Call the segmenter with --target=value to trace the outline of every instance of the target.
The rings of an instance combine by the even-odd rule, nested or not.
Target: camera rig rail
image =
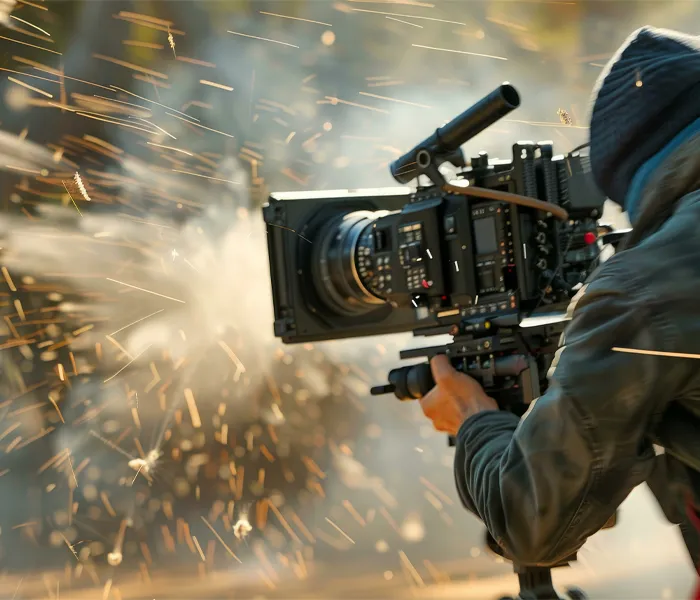
[[[476,379],[498,403],[500,409],[522,415],[532,401],[540,396],[544,383],[541,379],[547,371],[564,326],[561,316],[544,317],[522,321],[516,313],[498,317],[474,317],[465,319],[451,329],[452,342],[441,345],[400,351],[400,359],[429,358],[442,354],[446,355],[456,369]],[[371,388],[371,395],[392,393],[401,401],[420,399],[435,386],[429,363],[422,363],[393,369],[389,374],[389,384]]]

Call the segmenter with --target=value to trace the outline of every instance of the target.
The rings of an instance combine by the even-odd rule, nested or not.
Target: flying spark
[[[422,16],[411,15],[383,12],[373,10],[365,9],[351,8],[350,10],[354,12],[368,13],[386,16],[399,17],[423,20],[448,24],[460,25],[461,26],[466,26],[467,24],[462,22],[458,22]]]
[[[413,23],[392,17],[388,16],[384,17],[389,20],[412,26],[419,28],[424,28],[422,27],[424,26]]]
[[[115,378],[134,362],[152,346],[150,345],[137,355],[112,376],[104,380],[103,383],[107,383]]]
[[[314,24],[318,24],[323,25],[328,27],[332,27],[332,25],[328,23],[306,19],[303,18],[284,15],[262,11],[259,11],[259,13],[264,15],[277,17],[300,21]]]
[[[326,101],[332,105],[341,104],[362,108],[376,112],[387,114],[389,114],[389,112],[383,109],[378,108],[357,103],[340,99],[336,97],[326,96]]]
[[[474,56],[479,57],[489,58],[498,60],[507,61],[508,59],[504,57],[495,56],[452,49],[440,48],[416,44],[412,44],[413,47],[431,50]]]
[[[332,526],[347,540],[353,544],[355,544],[355,541],[336,524],[330,519],[327,517],[324,519]]]
[[[283,229],[284,229],[291,232],[296,234],[297,235],[302,239],[309,243],[313,243],[310,240],[305,237],[294,230],[288,227],[272,223],[267,223],[267,225],[269,225]]]
[[[77,171],[74,176],[74,180],[78,189],[83,197],[87,201],[92,201],[87,191],[83,181],[79,173]]]
[[[221,537],[211,524],[202,516],[201,518],[203,522],[204,522],[231,557],[235,559],[238,563],[242,562],[228,546]]]
[[[161,79],[168,79],[168,76],[164,74],[129,62],[99,54],[92,54],[93,58],[101,60],[136,71],[140,73]]]
[[[638,354],[677,358],[700,359],[700,354],[677,353],[671,352],[656,351],[636,349],[617,347],[613,347],[612,350],[617,352]]]
[[[80,210],[71,194],[66,185],[65,182],[61,181],[69,197],[77,211],[81,217],[83,216]]]
[[[220,89],[227,91],[232,91],[235,89],[232,87],[217,83],[202,79],[200,81],[201,84]]]
[[[199,122],[199,119],[190,116],[183,112],[179,111],[155,101],[149,99],[119,87],[115,86],[111,86],[110,91],[115,91],[115,90],[140,99],[144,101],[158,106],[165,109],[173,111],[173,112],[181,115],[191,121]]]
[[[234,138],[234,136],[218,130],[204,126],[198,123],[191,122],[176,115],[166,112],[166,115],[179,119],[188,123],[189,125],[213,132],[230,138]]]
[[[41,50],[54,54],[58,55],[62,55],[62,53],[55,51],[39,46],[25,42],[24,42],[3,36],[0,36],[0,38],[11,42]]]
[[[169,146],[158,144],[151,142],[146,142],[146,144],[152,146],[164,149],[175,151],[186,155],[191,157],[194,156],[192,153],[185,150]]]
[[[29,26],[39,31],[49,37],[51,37],[50,33],[49,33],[43,29],[33,24],[14,15],[10,15],[10,19],[11,18]]]
[[[192,176],[200,177],[206,179],[225,183],[229,183],[237,185],[241,185],[241,183],[235,181],[217,178],[196,173],[174,169],[172,171],[176,173],[184,174]]]
[[[13,77],[9,76],[8,75],[7,80],[11,82],[49,98],[53,98],[53,95],[40,89],[30,85]]]
[[[156,311],[129,324],[111,333],[110,336],[112,336],[138,323],[142,322],[151,317],[164,311],[166,309],[161,309]]]
[[[426,105],[398,99],[369,93],[365,92],[359,92],[359,94],[365,96],[383,100],[386,100],[403,104],[417,107],[422,108],[431,108],[430,106]]]
[[[185,304],[185,301],[170,297],[159,293],[136,286],[123,282],[110,278],[105,278],[109,281],[134,289],[154,295],[160,297],[180,303]]]
[[[559,109],[557,110],[557,114],[559,117],[562,124],[565,125],[569,126],[573,124],[573,121],[569,113],[564,109]]]
[[[286,46],[295,48],[299,48],[299,46],[284,42],[270,39],[252,35],[245,34],[231,31],[227,31],[227,33],[239,36],[270,42]]]
[[[173,52],[174,57],[177,58],[177,56],[175,46],[175,42],[174,37],[168,26],[168,34],[167,36],[168,42]]]
[[[248,534],[252,531],[252,527],[248,521],[247,517],[241,517],[236,523],[233,528],[235,537],[240,540],[246,538]]]

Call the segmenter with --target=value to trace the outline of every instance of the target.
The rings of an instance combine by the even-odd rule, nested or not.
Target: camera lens
[[[362,265],[372,264],[373,245],[365,242],[372,239],[371,234],[373,223],[386,212],[357,211],[336,216],[323,226],[315,240],[312,255],[312,263],[314,271],[313,283],[316,290],[324,304],[335,313],[345,316],[355,316],[367,313],[384,304],[385,300],[370,291],[368,282],[374,273]]]

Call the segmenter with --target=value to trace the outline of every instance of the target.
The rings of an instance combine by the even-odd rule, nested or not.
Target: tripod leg
[[[556,591],[553,585],[550,569],[534,567],[528,567],[518,571],[518,575],[520,586],[520,593],[517,600],[565,600]]]

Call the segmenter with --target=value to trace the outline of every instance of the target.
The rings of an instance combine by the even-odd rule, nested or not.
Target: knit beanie
[[[595,86],[590,128],[590,157],[593,176],[598,186],[609,198],[625,208],[625,200],[631,182],[639,168],[689,125],[700,118],[700,36],[691,36],[669,30],[644,27],[635,32],[626,40],[607,65]]]

